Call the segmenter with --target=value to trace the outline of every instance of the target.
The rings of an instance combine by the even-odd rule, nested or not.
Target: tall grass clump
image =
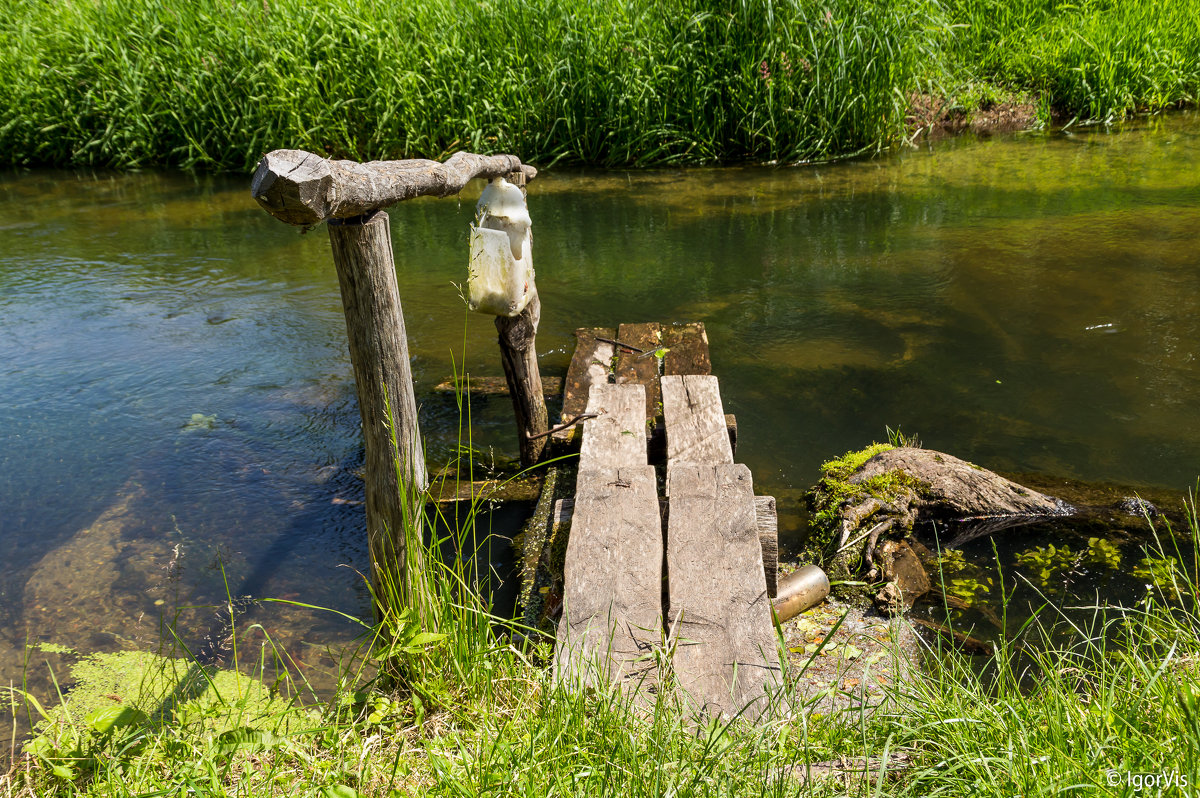
[[[1112,120],[1137,112],[1195,103],[1200,92],[1200,2],[1191,0],[1163,3],[1152,0],[1083,0],[1077,3],[1060,0],[941,0],[947,37],[940,49],[944,50],[949,81],[982,81],[1037,94],[1063,114],[1089,120]]]
[[[7,2],[0,18],[0,152],[3,163],[128,166],[173,165],[246,170],[270,148],[295,147],[348,158],[440,157],[460,147],[482,152],[513,152],[538,163],[570,162],[609,165],[820,158],[884,146],[902,131],[906,92],[913,89],[932,36],[927,30],[929,0],[718,0],[526,0],[520,3],[380,0],[313,5],[295,0],[97,0],[93,2]]]

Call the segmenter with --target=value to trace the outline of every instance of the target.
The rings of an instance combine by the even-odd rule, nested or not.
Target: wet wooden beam
[[[448,378],[437,384],[433,390],[440,393],[458,393],[464,390],[469,394],[475,396],[505,396],[510,395],[506,377],[484,376],[467,375],[462,379]],[[559,377],[552,377],[542,376],[542,387],[544,396],[548,398],[560,395],[563,387],[563,379]]]
[[[615,347],[606,339],[612,339],[616,331],[611,328],[580,328],[575,331],[576,344],[563,388],[562,422],[568,421],[585,412],[590,388],[594,385],[609,383]],[[551,437],[557,448],[566,449],[577,448],[583,434],[578,426],[554,433]]]
[[[652,321],[651,323],[621,324],[617,332],[617,340],[628,347],[617,345],[617,358],[614,370],[614,381],[619,384],[640,384],[646,388],[646,418],[653,419],[660,415],[661,395],[659,384],[659,362],[654,353],[662,346],[661,325]]]
[[[662,329],[662,344],[667,350],[663,360],[663,375],[709,375],[712,371],[708,340],[703,322],[693,322],[684,324],[667,326]]]
[[[451,478],[437,480],[430,485],[430,501],[440,504],[463,501],[538,501],[541,492],[542,480],[540,476],[499,480],[458,480]]]

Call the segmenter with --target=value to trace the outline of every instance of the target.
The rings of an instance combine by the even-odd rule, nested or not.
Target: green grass
[[[457,149],[512,152],[539,165],[568,162],[609,166],[819,159],[875,150],[900,140],[909,99],[919,93],[950,96],[970,104],[1023,91],[1080,118],[1107,119],[1194,101],[1200,81],[1200,0],[1061,3],[1049,0],[529,0],[518,2],[447,0],[348,0],[334,4],[309,4],[294,0],[75,0],[2,0],[0,21],[0,163],[94,165],[128,168],[158,165],[248,170],[264,151],[287,146],[352,158],[442,157]]]
[[[1152,111],[1182,104],[1195,104],[1200,83],[1200,5],[1194,2],[1157,3],[1146,0],[1084,0],[1075,3],[1058,0],[943,0],[948,20],[958,27],[948,48],[953,73],[966,73],[998,84],[1043,95],[1063,114],[1089,120],[1111,120],[1138,111]]]
[[[528,161],[629,164],[752,158],[792,159],[861,150],[896,138],[902,121],[903,101],[895,89],[913,85],[917,54],[909,45],[923,28],[915,4],[905,3],[780,4],[766,0],[714,3],[684,0],[533,0],[521,3],[381,0],[316,5],[290,0],[133,0],[118,2],[8,3],[0,22],[0,73],[10,77],[0,89],[0,106],[12,112],[0,126],[0,157],[11,163],[109,164],[126,167],[159,163],[248,169],[266,149],[293,147],[352,157],[441,156],[455,149],[520,152]]]

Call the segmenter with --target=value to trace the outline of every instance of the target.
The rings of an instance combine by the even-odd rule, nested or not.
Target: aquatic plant
[[[935,562],[935,567],[936,571],[944,575],[956,573],[963,571],[969,566],[961,550],[957,549],[946,549],[940,553]]]
[[[1088,541],[1088,545],[1085,553],[1084,560],[1087,564],[1107,570],[1114,570],[1119,567],[1122,560],[1120,549],[1112,542],[1104,538],[1090,537]]]
[[[1048,592],[1057,592],[1063,588],[1063,576],[1077,566],[1083,559],[1083,555],[1074,551],[1069,547],[1050,544],[1045,547],[1033,547],[1019,553],[1016,558],[1017,565],[1029,570],[1030,574],[1040,587]]]
[[[1172,600],[1178,600],[1180,596],[1180,583],[1182,579],[1182,575],[1178,560],[1174,557],[1161,554],[1148,553],[1132,570],[1133,577],[1147,581],[1147,587],[1156,589]]]

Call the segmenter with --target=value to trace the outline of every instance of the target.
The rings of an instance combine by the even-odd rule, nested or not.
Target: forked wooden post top
[[[329,160],[315,154],[299,150],[274,150],[259,161],[250,189],[256,201],[275,218],[296,226],[312,226],[331,218],[351,218],[418,196],[446,197],[457,193],[474,177],[493,178],[521,170],[528,181],[537,176],[537,170],[511,155],[486,156],[458,151],[443,163],[421,159],[361,163],[345,160]]]

